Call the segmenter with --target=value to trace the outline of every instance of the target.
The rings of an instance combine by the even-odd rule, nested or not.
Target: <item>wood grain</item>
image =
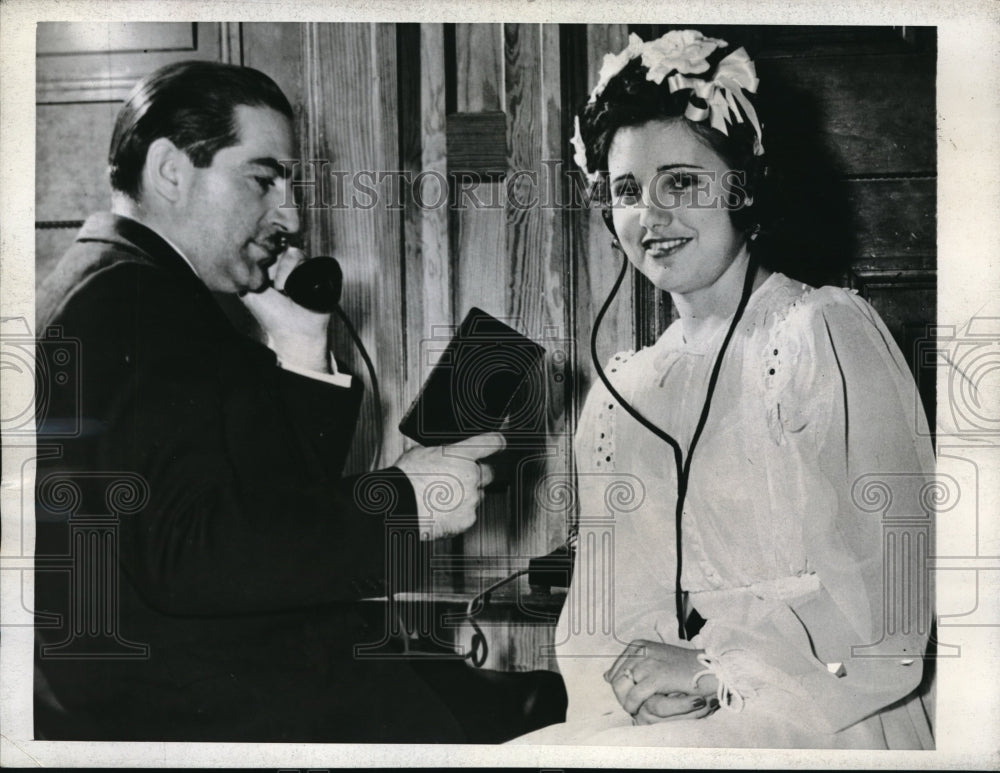
[[[576,253],[581,269],[577,285],[577,303],[578,323],[576,329],[577,339],[580,344],[579,361],[580,381],[578,385],[581,395],[585,395],[596,377],[590,362],[589,348],[593,321],[608,294],[621,267],[622,255],[611,247],[612,236],[606,227],[598,209],[585,212],[585,225],[581,229],[581,251]],[[631,282],[626,279],[601,326],[598,341],[598,357],[602,365],[616,352],[634,347],[634,304]],[[588,71],[586,82],[576,100],[578,110],[585,102],[590,89],[597,81],[597,76],[605,53],[620,51],[627,44],[628,28],[624,25],[587,25],[585,54]]]
[[[447,204],[447,190],[443,190],[445,206],[440,206],[443,183],[446,189],[447,171],[444,36],[443,24],[420,24],[421,170],[424,186],[417,192],[424,206],[421,211],[422,281],[424,312],[422,323],[416,332],[423,337],[433,336],[435,328],[450,325],[456,322],[453,309],[452,276],[449,254],[449,214]]]
[[[544,138],[544,108],[541,78],[543,57],[540,25],[507,23],[504,27],[504,77],[507,111],[507,160],[508,168],[506,217],[508,312],[517,327],[531,337],[538,338],[547,322],[544,294],[545,276],[548,257],[543,231],[543,212],[539,204]],[[541,539],[535,540],[540,527],[533,498],[535,481],[543,469],[548,452],[529,454],[517,460],[515,481],[504,517],[502,537],[507,541],[506,548],[510,556],[530,556],[544,547],[544,530]],[[547,399],[546,390],[541,389],[540,399]]]
[[[407,386],[405,398],[414,399],[426,375],[421,359],[420,347],[424,320],[422,223],[423,211],[416,206],[409,185],[404,185],[403,234],[404,296],[406,319],[403,335],[407,342]],[[397,68],[400,152],[399,168],[407,180],[413,180],[422,170],[422,141],[421,87],[422,71],[420,24],[397,24]]]
[[[503,78],[503,24],[474,24],[460,23],[454,25],[455,39],[455,70],[453,74],[456,85],[456,112],[501,111],[505,109]]]
[[[305,98],[305,80],[303,76],[303,35],[306,29],[305,25],[296,23],[273,23],[247,22],[240,24],[243,43],[242,60],[245,65],[263,71],[275,81],[289,100],[298,117],[302,115]]]
[[[884,259],[907,256],[911,261],[932,258],[936,255],[936,180],[932,178],[914,179],[860,180],[848,182],[846,186],[848,199],[856,220],[858,245],[858,259]]]
[[[385,67],[395,68],[396,45],[393,28],[375,24],[312,25],[308,35],[307,78],[311,116],[326,116],[310,134],[307,150],[309,160],[328,160],[334,169],[367,178],[347,188],[354,205],[344,208],[331,207],[310,212],[310,243],[313,253],[332,254],[341,262],[345,276],[342,306],[352,320],[373,360],[380,381],[383,413],[387,426],[400,416],[405,380],[405,358],[400,331],[404,326],[402,295],[402,254],[400,216],[377,201],[373,207],[364,205],[371,197],[361,191],[361,184],[371,185],[377,172],[397,166],[396,92],[394,76]],[[379,430],[373,397],[369,383],[348,465],[354,472],[368,469]],[[335,350],[359,378],[369,381],[365,367],[346,331],[338,328],[334,331]],[[399,450],[395,432],[387,433],[386,457]]]
[[[933,54],[897,54],[786,58],[760,62],[758,68],[762,98],[767,98],[769,106],[783,106],[789,113],[783,116],[771,110],[772,126],[781,132],[783,142],[789,141],[796,130],[817,133],[820,139],[838,155],[844,174],[886,174],[913,173],[932,174],[936,168],[935,93],[935,58]]]
[[[447,120],[447,148],[448,168],[451,175],[467,173],[484,179],[504,177],[506,170],[506,122],[505,113],[498,111],[473,113],[451,113]]]
[[[456,91],[456,109],[470,118],[493,127],[489,137],[481,136],[482,152],[491,159],[488,168],[476,168],[460,158],[449,158],[449,167],[460,174],[452,178],[452,201],[455,206],[451,225],[452,267],[456,316],[463,316],[471,306],[477,306],[520,329],[519,320],[509,319],[510,275],[506,227],[506,184],[501,180],[508,170],[507,145],[507,117],[499,111],[506,105],[502,50],[503,24],[473,24],[455,26],[455,71],[447,74],[454,79]],[[496,470],[504,482],[494,485],[484,496],[477,523],[470,531],[455,541],[464,558],[477,561],[481,567],[464,572],[463,587],[471,588],[507,573],[511,551],[509,533],[513,516],[515,496],[505,464]],[[499,173],[486,178],[484,171]]]

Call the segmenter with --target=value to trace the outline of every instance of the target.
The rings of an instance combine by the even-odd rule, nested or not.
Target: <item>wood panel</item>
[[[108,176],[108,148],[118,109],[119,103],[82,103],[62,105],[38,105],[36,115],[36,219],[42,221],[85,219],[93,211],[109,209],[111,191]],[[82,152],[84,140],[87,152]]]
[[[553,202],[564,201],[565,187],[561,174],[567,164],[561,33],[557,25],[544,23],[541,27],[541,162],[539,190],[540,199],[539,212],[541,235],[540,319],[541,327],[536,333],[548,348],[545,375],[545,431],[549,441],[548,455],[539,470],[540,478],[522,492],[522,508],[531,511],[537,524],[522,536],[518,546],[523,556],[545,554],[565,541],[575,521],[575,514],[567,511],[552,513],[538,503],[552,501],[552,496],[540,486],[550,486],[553,479],[571,481],[573,468],[572,452],[577,416],[572,412],[573,386],[573,359],[576,346],[572,313],[573,262],[568,250],[568,212]]]
[[[568,258],[564,238],[563,212],[551,202],[562,181],[557,170],[553,173],[550,162],[563,159],[565,139],[562,117],[562,72],[560,64],[560,29],[549,25],[473,25],[455,31],[455,107],[458,111],[481,110],[450,115],[451,127],[466,125],[472,115],[489,116],[494,105],[505,104],[504,178],[499,181],[482,180],[471,183],[453,178],[453,185],[464,189],[452,219],[453,270],[456,286],[456,312],[460,314],[473,304],[485,309],[546,346],[550,353],[545,370],[532,381],[534,403],[544,404],[536,434],[543,441],[537,448],[508,452],[498,466],[503,481],[487,494],[477,525],[461,538],[466,590],[476,590],[565,539],[567,526],[564,512],[553,513],[538,506],[538,485],[552,469],[568,470],[573,418],[563,408],[571,391],[572,345],[569,312]],[[488,41],[503,40],[502,72],[493,65]],[[483,62],[474,65],[481,52],[468,50],[478,41],[487,41]],[[465,168],[461,160],[449,158],[450,169]],[[529,642],[523,642],[526,651],[536,648]],[[484,156],[495,150],[483,147]]]
[[[505,92],[503,82],[504,63],[503,52],[503,24],[454,24],[455,52],[456,112],[501,111],[505,110]]]
[[[303,56],[304,37],[306,26],[298,23],[250,22],[239,25],[242,42],[242,64],[265,72],[281,89],[291,104],[298,120],[297,127],[301,127],[306,99]]]
[[[491,138],[481,137],[479,141],[491,143],[482,149],[490,159],[500,158],[486,169],[480,164],[473,168],[457,159],[449,158],[450,168],[459,174],[451,177],[453,209],[452,235],[456,314],[463,315],[471,306],[476,306],[524,331],[518,320],[509,319],[510,279],[506,226],[506,178],[508,171],[507,137],[508,117],[500,111],[506,105],[502,24],[461,24],[455,26],[455,70],[449,73],[455,84],[455,114],[448,117],[449,125],[454,127],[463,115],[496,124]],[[465,588],[477,591],[505,573],[510,565],[510,538],[508,532],[514,509],[509,456],[505,456],[503,467],[497,467],[499,481],[485,496],[476,526],[456,541],[465,560],[478,567],[461,579]],[[499,174],[484,174],[498,168]]]
[[[470,306],[475,305],[500,318],[507,316],[510,297],[505,207],[507,187],[504,180],[478,174],[474,176],[452,178],[455,187],[454,242],[457,312],[462,315]],[[455,28],[455,55],[456,111],[460,114],[503,110],[507,102],[504,81],[503,24],[457,24]],[[507,138],[507,116],[501,113],[500,135],[493,140],[499,144],[489,150],[491,156],[499,151],[504,178],[508,169]]]
[[[37,89],[37,103],[44,104],[91,101],[119,101],[124,99],[137,80],[161,66],[176,61],[191,59],[220,60],[223,47],[223,38],[228,32],[224,25],[216,23],[171,23],[145,22],[94,24],[89,23],[47,22],[38,24]]]
[[[857,180],[847,182],[846,189],[849,204],[856,217],[858,248],[857,260],[868,260],[872,258],[907,257],[921,265],[929,264],[932,269],[936,252],[936,180],[932,178],[909,179]]]
[[[586,395],[595,378],[589,352],[592,325],[598,311],[609,293],[622,264],[622,253],[612,248],[612,236],[605,225],[599,211],[595,208],[579,219],[576,236],[579,246],[575,252],[580,271],[577,281],[576,309],[577,313],[576,338],[579,344],[577,356],[579,379],[577,386],[580,396]],[[621,51],[627,44],[629,30],[626,25],[586,25],[584,57],[586,73],[582,88],[578,85],[572,100],[576,111],[582,108],[597,77],[605,53]],[[598,357],[602,365],[617,351],[634,347],[635,343],[633,290],[631,281],[625,281],[600,328],[598,342]],[[567,118],[567,132],[572,133],[571,119]]]
[[[369,175],[396,167],[398,148],[395,68],[396,50],[395,29],[391,25],[367,24],[312,24],[307,26],[305,65],[310,116],[329,116],[308,133],[307,158],[319,162],[327,160],[334,171],[346,173],[348,196],[363,196],[359,189]],[[310,212],[308,230],[313,253],[333,254],[341,262],[345,277],[342,306],[354,324],[371,356],[380,381],[384,425],[394,427],[400,418],[405,390],[405,347],[399,331],[404,329],[401,227],[400,214],[376,202],[374,206],[329,207]],[[348,465],[355,471],[368,470],[380,428],[369,383]],[[345,330],[338,326],[334,332],[335,350],[357,376],[369,382],[364,364]],[[383,454],[390,464],[402,448],[397,433],[384,432],[387,442]]]
[[[936,167],[935,96],[935,56],[898,54],[789,58],[758,62],[758,73],[761,80],[761,94],[773,108],[785,102],[791,111],[816,112],[819,136],[841,159],[843,173],[877,175],[908,173],[933,174]]]
[[[406,181],[415,179],[422,171],[422,72],[421,35],[420,25],[415,23],[397,24],[398,103],[400,148],[399,167]],[[423,245],[421,240],[423,225],[423,212],[415,203],[408,184],[404,186],[403,233],[404,289],[406,309],[406,324],[402,332],[407,341],[408,360],[406,364],[407,396],[411,399],[415,397],[425,371],[421,361],[419,342],[423,332],[424,302],[422,290],[422,265]],[[387,428],[387,432],[392,432],[395,428]]]
[[[420,24],[421,171],[427,184],[416,192],[420,206],[420,237],[422,249],[420,288],[424,303],[422,324],[418,328],[418,334],[426,338],[432,337],[457,321],[453,306],[453,287],[449,243],[449,216],[447,190],[444,197],[445,206],[440,206],[440,186],[447,186],[446,90],[445,76],[444,29],[442,24]]]
[[[542,72],[545,63],[540,25],[506,23],[504,27],[504,77],[507,111],[507,146],[508,164],[506,217],[508,312],[518,328],[537,339],[549,316],[544,301],[545,267],[548,257],[544,235],[544,212],[538,204],[539,188],[545,144]],[[518,457],[517,473],[506,511],[502,514],[507,553],[513,557],[529,557],[544,545],[532,546],[533,539],[538,533],[533,504],[534,482],[543,474],[551,446]],[[538,397],[545,399],[544,388]]]

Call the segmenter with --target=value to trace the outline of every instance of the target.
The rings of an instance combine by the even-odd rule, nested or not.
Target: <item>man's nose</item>
[[[276,202],[271,214],[272,223],[282,230],[289,233],[297,233],[300,226],[300,221],[298,211],[294,201],[289,192],[289,195]]]

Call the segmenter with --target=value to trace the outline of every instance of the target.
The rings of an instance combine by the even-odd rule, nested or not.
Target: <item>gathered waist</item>
[[[697,598],[702,597],[722,597],[733,594],[748,593],[765,600],[779,600],[783,601],[808,595],[819,590],[821,586],[819,578],[815,573],[811,572],[765,580],[742,586],[699,591],[695,590],[690,591],[691,600],[697,607]]]

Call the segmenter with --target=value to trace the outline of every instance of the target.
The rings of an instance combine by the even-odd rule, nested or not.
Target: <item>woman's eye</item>
[[[696,181],[695,176],[689,173],[678,173],[666,175],[663,182],[667,190],[676,191],[686,190],[694,185]]]
[[[268,192],[275,184],[275,177],[259,176],[254,176],[253,179],[261,188],[264,193]]]
[[[634,181],[625,181],[616,186],[613,191],[615,200],[620,203],[631,203],[639,199],[640,195],[640,190],[638,184]]]

